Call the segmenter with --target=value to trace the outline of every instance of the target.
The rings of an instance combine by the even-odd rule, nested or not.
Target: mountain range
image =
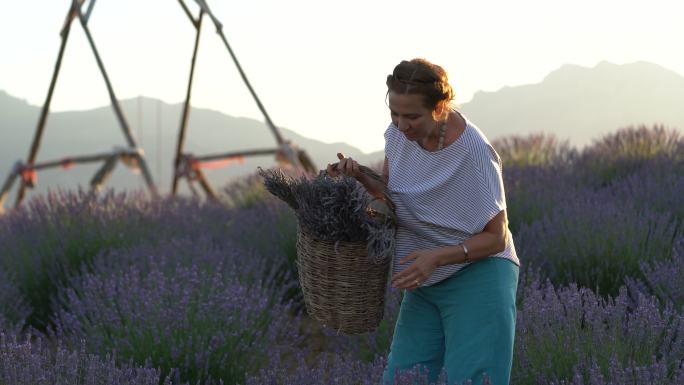
[[[477,92],[470,101],[459,106],[460,110],[483,130],[490,140],[505,136],[545,132],[567,140],[573,145],[581,147],[621,127],[643,124],[649,125],[658,124],[680,129],[684,128],[684,76],[652,63],[638,62],[621,65],[602,62],[591,68],[574,65],[565,65],[548,74],[540,83],[505,87],[494,92]],[[110,106],[83,111],[50,112],[37,161],[60,159],[68,155],[93,154],[111,150],[114,145],[125,146],[125,140]],[[169,191],[172,162],[183,103],[171,104],[144,97],[121,100],[123,111],[139,144],[143,148],[152,174],[161,191]],[[186,147],[187,151],[197,154],[219,153],[237,150],[274,147],[276,142],[264,123],[253,119],[233,117],[213,110],[193,108],[190,116]],[[0,90],[0,184],[4,181],[16,161],[27,157],[41,108]],[[320,169],[331,160],[331,155],[341,150],[364,164],[380,162],[383,157],[382,151],[366,154],[346,143],[325,143],[302,136],[287,128],[281,128],[283,136],[307,151]],[[44,192],[49,188],[87,185],[99,165],[83,165],[64,172],[60,170],[40,171],[35,192]],[[224,169],[206,171],[213,186],[219,187],[240,175],[253,173],[257,166],[268,167],[276,164],[271,156],[249,158],[242,164],[231,165]],[[133,176],[120,164],[107,185],[122,189],[144,188],[141,176]],[[181,183],[181,192],[188,192]]]

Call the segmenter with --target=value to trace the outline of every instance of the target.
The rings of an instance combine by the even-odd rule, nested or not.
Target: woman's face
[[[418,141],[427,137],[434,129],[437,123],[433,118],[432,111],[423,105],[423,96],[416,94],[398,94],[390,90],[388,100],[392,122],[409,140]]]

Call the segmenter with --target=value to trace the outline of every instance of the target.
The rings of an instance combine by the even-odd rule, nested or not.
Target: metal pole
[[[200,11],[198,19],[195,24],[196,30],[196,38],[191,61],[191,65],[185,101],[183,109],[178,139],[175,159],[174,163],[173,178],[171,192],[172,196],[177,193],[179,176],[178,171],[181,162],[181,158],[185,140],[187,124],[190,111],[190,102],[197,55],[201,32],[201,28],[204,12]]]

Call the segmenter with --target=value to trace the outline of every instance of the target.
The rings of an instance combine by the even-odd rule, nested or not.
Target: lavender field
[[[296,219],[289,207],[266,192],[261,179],[256,175],[226,187],[220,204],[168,198],[149,200],[145,194],[111,192],[97,196],[83,191],[60,191],[33,198],[27,205],[0,218],[0,385],[68,384],[380,384],[402,293],[388,291],[386,316],[376,333],[350,337],[323,328],[306,316],[295,268]],[[639,127],[621,129],[580,150],[544,134],[493,142],[503,161],[509,220],[521,261],[516,339],[511,384],[552,384],[684,384],[684,138],[672,129]],[[426,375],[418,368],[400,375],[400,384],[425,383]]]

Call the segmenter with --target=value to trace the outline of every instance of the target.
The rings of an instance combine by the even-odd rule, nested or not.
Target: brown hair
[[[454,91],[448,81],[448,76],[446,71],[440,66],[432,63],[425,59],[419,58],[408,61],[404,60],[395,67],[392,74],[387,76],[386,84],[388,88],[387,94],[388,96],[390,91],[401,94],[415,94],[422,95],[424,100],[424,106],[434,112],[439,107],[445,107],[454,99],[455,95]]]

